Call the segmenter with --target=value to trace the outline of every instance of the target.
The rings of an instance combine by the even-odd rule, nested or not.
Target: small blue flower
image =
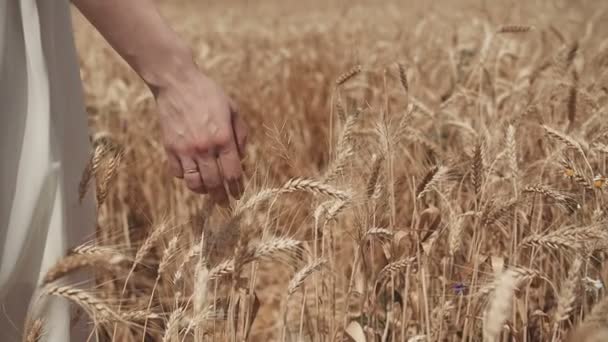
[[[457,295],[464,295],[467,288],[466,284],[462,283],[456,283],[451,286]]]

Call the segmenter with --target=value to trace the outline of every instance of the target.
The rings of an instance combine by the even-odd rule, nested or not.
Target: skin
[[[238,108],[220,86],[198,69],[192,57],[192,52],[161,16],[152,0],[72,0],[74,4],[119,54],[145,82],[155,97],[163,136],[163,141],[172,175],[182,179],[190,190],[202,194],[209,193],[217,203],[224,204],[228,203],[228,194],[239,199],[242,189],[242,168],[241,163],[247,135],[246,127],[238,114]]]

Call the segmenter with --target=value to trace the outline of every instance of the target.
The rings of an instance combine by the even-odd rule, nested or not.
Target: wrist
[[[163,52],[156,53],[154,62],[141,67],[140,76],[150,89],[155,96],[164,89],[175,87],[185,82],[185,80],[198,70],[190,49],[184,46],[169,47]]]

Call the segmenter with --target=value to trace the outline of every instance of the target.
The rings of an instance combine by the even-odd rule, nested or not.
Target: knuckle
[[[174,145],[171,148],[174,154],[178,156],[185,156],[190,155],[192,151],[192,147],[189,145],[181,144],[177,145],[178,144]]]
[[[165,148],[167,154],[172,154],[179,155],[182,151],[183,150],[182,146],[172,142],[168,142],[170,143],[166,143]]]
[[[206,141],[201,141],[192,145],[192,151],[199,154],[205,154],[209,152],[211,147],[209,143]]]
[[[221,184],[220,180],[216,177],[209,177],[205,179],[205,185],[210,189],[218,189],[221,185]]]
[[[229,130],[225,128],[221,128],[223,129],[218,130],[214,138],[214,141],[217,146],[223,149],[224,148],[229,144],[232,138]]]

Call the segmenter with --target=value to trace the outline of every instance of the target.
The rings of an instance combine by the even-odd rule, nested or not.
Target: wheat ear
[[[42,320],[41,319],[37,319],[28,327],[27,332],[27,334],[24,341],[27,342],[39,342],[42,340],[43,332],[44,325]]]
[[[325,259],[318,259],[311,262],[304,267],[295,274],[292,278],[289,284],[287,292],[289,296],[296,292],[303,284],[306,279],[313,273],[321,269],[323,265],[327,262]]]
[[[359,116],[359,110],[355,113],[348,116],[345,122],[336,147],[336,156],[323,178],[325,182],[330,182],[336,178],[343,170],[346,164],[346,163],[353,154],[352,134],[357,120]]]
[[[89,254],[74,254],[63,258],[47,271],[43,279],[43,284],[45,285],[54,281],[68,274],[78,270],[84,267],[93,267],[105,270],[115,274],[119,274],[125,269],[119,265],[127,259],[123,259],[120,255]]]
[[[180,322],[183,316],[183,308],[178,308],[172,312],[167,323],[166,328],[161,342],[167,342],[172,341],[175,336],[179,334],[179,328]]]
[[[346,191],[340,190],[332,186],[316,180],[304,178],[293,178],[287,182],[281,187],[262,190],[247,200],[243,205],[236,208],[234,215],[239,215],[247,210],[255,207],[260,203],[268,200],[280,194],[298,191],[305,191],[310,193],[321,194],[345,201],[352,197],[351,193]]]
[[[461,249],[462,245],[463,237],[462,237],[464,230],[464,220],[461,216],[461,218],[456,219],[454,223],[449,226],[448,233],[448,238],[449,252],[452,257]]]
[[[401,259],[391,263],[387,265],[379,272],[378,276],[378,280],[382,279],[387,276],[394,273],[398,272],[411,265],[415,262],[416,258],[414,257],[407,257],[402,259]]]
[[[597,250],[601,250],[607,248],[608,233],[604,228],[599,225],[591,225],[582,227],[565,227],[543,235],[538,234],[527,237],[521,241],[521,246],[539,246],[556,250],[573,250],[582,253],[588,253]]]
[[[400,82],[406,94],[408,94],[409,90],[409,86],[407,78],[406,69],[403,63],[398,63],[399,74]]]
[[[568,276],[560,292],[558,299],[558,306],[554,318],[554,324],[558,325],[569,318],[570,314],[574,309],[574,305],[577,297],[577,289],[579,288],[581,275],[580,274],[583,262],[582,258],[577,257],[573,262],[569,271]]]
[[[296,240],[284,237],[274,237],[248,248],[243,259],[245,263],[270,257],[274,259],[284,254],[293,254],[301,250],[301,241]]]
[[[124,155],[124,151],[120,148],[112,149],[113,154],[109,158],[105,166],[104,174],[100,176],[96,174],[98,182],[97,196],[98,206],[104,203],[109,191],[110,186],[115,179],[120,165]]]
[[[175,273],[173,278],[173,282],[176,284],[183,278],[183,274],[186,267],[190,262],[194,260],[194,258],[200,254],[200,248],[199,244],[193,244],[195,245],[191,246],[188,252],[184,257],[182,261],[179,265]]]
[[[437,188],[442,181],[444,181],[448,173],[448,168],[444,166],[435,166],[427,173],[421,182],[418,186],[416,192],[416,196],[419,200],[427,193]]]
[[[563,205],[567,209],[572,212],[580,208],[580,204],[573,197],[566,193],[561,192],[553,189],[548,186],[544,185],[534,185],[525,187],[523,190],[524,193],[536,193],[542,195],[546,198],[549,198],[553,200],[558,204]]]
[[[535,28],[533,26],[517,25],[504,25],[497,30],[497,33],[501,34],[504,33],[526,33],[531,31]]]
[[[151,234],[149,235],[141,246],[136,253],[134,261],[134,265],[140,264],[153,247],[163,234],[169,227],[168,223],[163,222],[153,230]]]
[[[514,125],[509,125],[507,129],[506,140],[506,144],[509,167],[513,178],[515,180],[519,179],[518,178],[519,170],[518,166],[517,157],[516,132],[516,129]]]
[[[177,249],[177,247],[179,236],[175,235],[169,242],[164,252],[158,267],[158,279],[160,279],[164,273],[166,273],[167,268]]]
[[[512,307],[512,297],[517,284],[517,280],[518,276],[516,271],[511,270],[505,270],[495,280],[494,294],[484,315],[483,324],[483,334],[485,342],[495,342],[500,341],[500,337],[504,323],[511,313]]]
[[[481,192],[484,179],[484,160],[483,155],[484,153],[483,148],[483,144],[480,139],[476,144],[473,153],[471,176],[471,180],[474,188],[475,193],[478,197]]]
[[[100,299],[96,297],[84,290],[69,286],[49,286],[44,289],[44,293],[48,295],[60,297],[70,300],[87,311],[92,317],[98,317],[102,319],[114,319],[118,321],[122,321],[122,317],[119,315]]]
[[[575,140],[571,137],[556,130],[548,126],[542,125],[543,129],[544,129],[548,136],[562,143],[568,147],[577,151],[583,156],[585,156],[582,146]]]
[[[346,72],[340,75],[336,81],[336,86],[338,87],[344,84],[360,73],[362,71],[362,67],[361,65],[357,65],[352,68]]]

